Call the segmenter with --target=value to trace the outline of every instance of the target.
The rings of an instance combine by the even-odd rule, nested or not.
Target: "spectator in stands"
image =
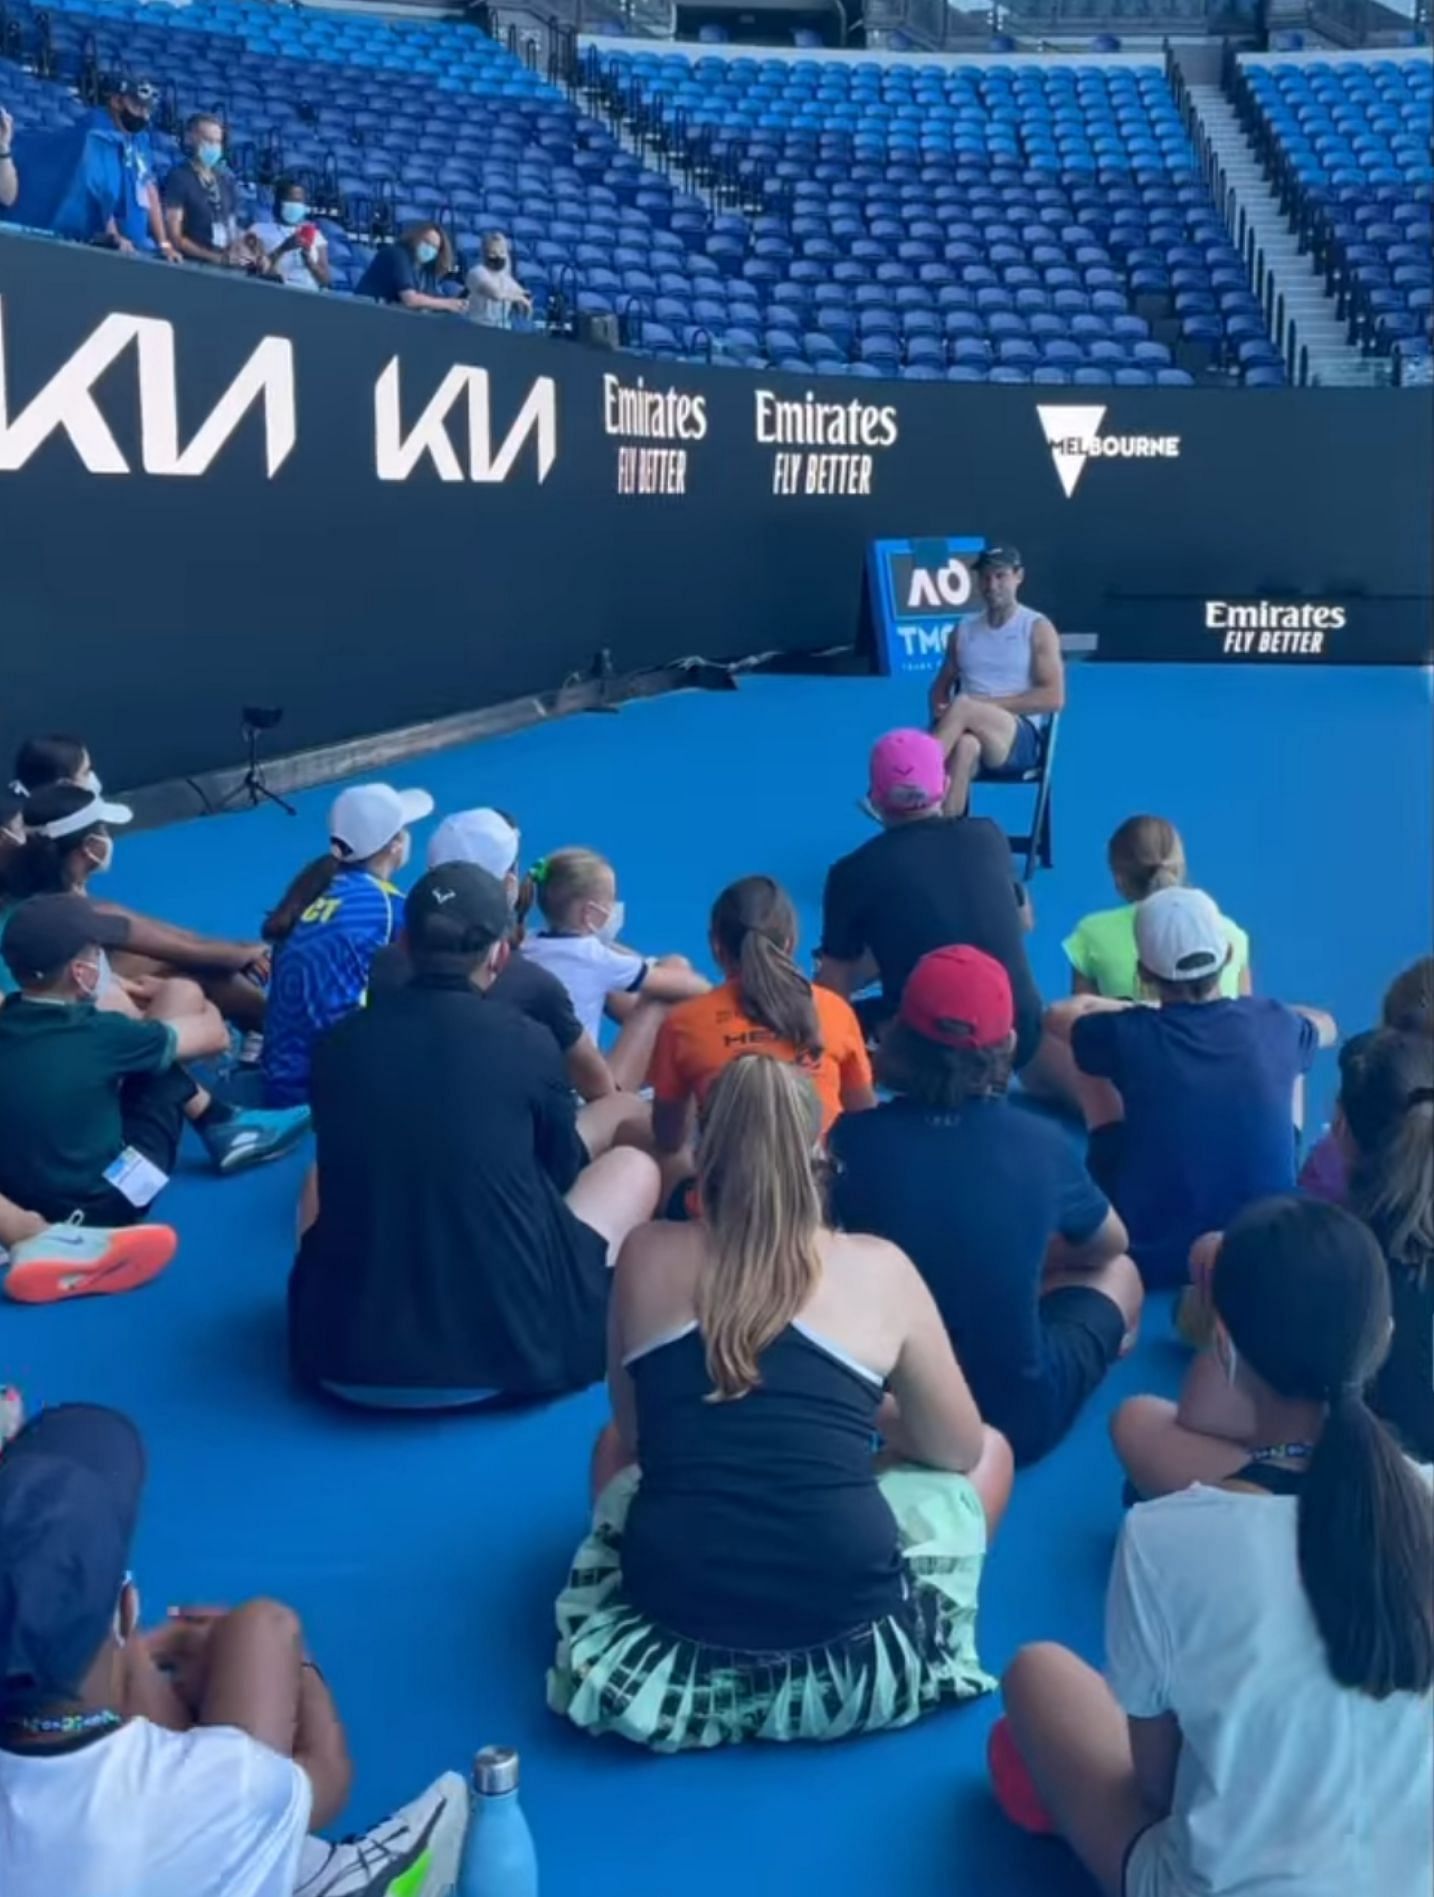
[[[517,825],[497,810],[482,808],[452,814],[439,824],[428,844],[427,867],[434,870],[450,863],[469,863],[487,872],[503,884],[514,918],[510,933],[511,954],[487,991],[488,999],[513,1006],[551,1034],[565,1062],[572,1089],[589,1104],[618,1092],[606,1060],[578,1019],[567,989],[557,977],[521,952],[521,924],[516,913],[520,887],[518,864],[521,841]],[[406,940],[403,935],[376,955],[371,968],[371,995],[405,985],[413,973]],[[639,1106],[636,1095],[625,1095],[629,1107]],[[580,1133],[588,1134],[580,1115]]]
[[[348,787],[335,801],[329,813],[330,850],[300,871],[263,925],[264,940],[275,947],[261,1062],[267,1102],[278,1107],[307,1101],[314,1045],[322,1034],[363,1003],[375,954],[398,937],[403,918],[403,896],[391,879],[408,863],[411,846],[410,826],[432,815],[434,799],[423,790],[398,791],[383,783]]]
[[[165,227],[148,130],[157,94],[151,82],[121,72],[101,78],[99,89],[100,104],[87,116],[60,186],[58,202],[48,225],[60,236],[128,251],[156,251],[172,262],[180,259]]]
[[[466,309],[466,300],[440,295],[440,284],[454,273],[455,259],[451,244],[441,227],[433,223],[422,223],[409,226],[392,242],[379,247],[355,290],[356,295],[414,310],[460,314]]]
[[[1109,867],[1123,906],[1086,915],[1062,945],[1072,968],[1072,992],[1095,994],[1128,1001],[1139,999],[1138,960],[1135,937],[1135,917],[1139,903],[1163,888],[1184,886],[1188,878],[1184,845],[1176,828],[1163,818],[1140,814],[1126,820],[1111,837],[1108,847]],[[1221,973],[1220,993],[1228,998],[1252,993],[1249,938],[1245,931],[1226,919],[1232,954]]]
[[[0,105],[0,209],[9,209],[16,203],[19,193],[18,175],[12,151],[14,128],[13,117]]]
[[[567,847],[538,862],[532,872],[545,929],[524,937],[524,955],[563,981],[581,1024],[596,1044],[605,1013],[621,1026],[607,1059],[618,1086],[633,1092],[645,1084],[657,1036],[671,1004],[706,993],[711,984],[681,955],[648,958],[618,941],[625,923],[625,906],[618,898],[614,867],[595,851]]]
[[[971,784],[979,768],[1019,772],[1033,768],[1038,761],[1044,726],[1065,703],[1064,667],[1056,630],[1049,618],[1018,601],[1018,592],[1025,575],[1021,556],[1013,547],[993,547],[982,552],[974,564],[985,610],[961,619],[950,634],[945,658],[929,694],[932,724],[948,764],[950,779],[945,801],[946,814],[957,817],[967,809]]]
[[[822,1213],[819,1104],[807,1077],[785,1062],[741,1057],[724,1070],[707,1103],[700,1147],[701,1223],[648,1225],[626,1243],[616,1273],[607,1370],[614,1417],[594,1455],[595,1518],[558,1603],[559,1646],[547,1688],[551,1706],[588,1731],[610,1731],[663,1752],[751,1739],[820,1740],[907,1725],[933,1707],[987,1690],[975,1647],[976,1590],[985,1549],[1010,1497],[1010,1448],[982,1423],[928,1290],[906,1256],[883,1241],[831,1232]],[[879,1429],[895,1462],[883,1469],[871,1449]]]
[[[224,160],[224,129],[221,121],[208,113],[190,116],[184,128],[185,159],[168,171],[162,194],[169,239],[186,259],[218,266],[241,267],[246,259],[239,238],[238,187]]]
[[[1434,956],[1426,956],[1408,967],[1392,982],[1383,999],[1381,1025],[1401,1032],[1434,1036]],[[1299,1177],[1300,1190],[1333,1203],[1345,1204],[1349,1187],[1349,1139],[1341,1108],[1337,1107],[1333,1124],[1311,1150]],[[1356,1035],[1341,1049],[1340,1060],[1342,1078],[1350,1059],[1369,1035]]]
[[[122,950],[115,955],[113,973],[126,983],[162,981],[179,974],[194,978],[226,1017],[242,1029],[258,1031],[266,1018],[263,983],[269,971],[266,944],[214,938],[140,915],[117,904],[102,902],[95,906],[125,919],[129,930]],[[131,810],[71,782],[56,782],[30,796],[25,803],[26,845],[12,865],[6,882],[12,899],[57,892],[87,893],[93,877],[109,872],[114,858],[113,828],[130,822]]]
[[[415,978],[373,1007],[352,1014],[318,1042],[311,1074],[319,1174],[290,1287],[290,1355],[299,1379],[354,1402],[382,1408],[457,1408],[501,1394],[532,1398],[584,1386],[602,1376],[610,1261],[629,1230],[651,1217],[658,1200],[659,1172],[648,1155],[616,1149],[589,1165],[570,1088],[551,1037],[513,1009],[493,1006],[484,998],[509,954],[510,907],[502,884],[470,864],[454,864],[426,873],[407,900],[406,929]]]
[[[1051,1644],[1024,1649],[1003,1682],[1012,1739],[1051,1825],[1073,1848],[1107,1897],[1154,1897],[1197,1889],[1215,1897],[1280,1888],[1308,1897],[1344,1897],[1353,1890],[1416,1892],[1434,1882],[1434,1776],[1430,1770],[1431,1685],[1434,1681],[1434,1519],[1427,1472],[1414,1469],[1367,1405],[1365,1393],[1388,1347],[1388,1277],[1370,1233],[1340,1209],[1284,1197],[1251,1208],[1229,1232],[1214,1277],[1221,1360],[1254,1416],[1250,1447],[1190,1438],[1166,1498],[1131,1512],[1122,1532],[1108,1599],[1105,1680],[1073,1654]]]
[[[50,734],[24,740],[17,751],[11,789],[21,796],[28,796],[55,783],[77,785],[98,796],[102,787],[87,748],[82,740],[68,735]]]
[[[532,299],[518,281],[511,268],[508,241],[500,231],[489,231],[483,236],[481,261],[467,274],[468,312],[473,320],[486,326],[511,327],[515,316],[526,318],[532,314]]]
[[[828,989],[816,988],[796,966],[797,926],[795,910],[785,891],[770,877],[752,875],[729,886],[717,899],[710,919],[709,944],[725,979],[719,986],[672,1009],[659,1032],[652,1067],[655,1140],[660,1151],[677,1154],[689,1143],[695,1117],[720,1074],[737,1058],[755,1052],[798,1067],[809,1076],[818,1099],[823,1136],[844,1111],[861,1112],[875,1105],[870,1062],[860,1027],[848,1003]]]
[[[936,739],[916,730],[897,730],[877,741],[870,758],[870,802],[885,828],[834,866],[827,877],[816,980],[846,998],[879,979],[881,995],[857,1001],[857,1012],[870,1040],[896,1011],[907,980],[922,955],[950,944],[964,944],[984,950],[1006,968],[1015,998],[1017,1030],[1015,1065],[1024,1067],[1040,1041],[1043,1004],[1025,952],[1023,916],[1009,844],[997,825],[986,819],[947,820],[941,808],[948,781],[944,755]]]
[[[978,950],[955,945],[924,956],[906,985],[899,1017],[886,1030],[877,1058],[877,1078],[895,1097],[871,1113],[844,1116],[832,1130],[833,1210],[842,1228],[888,1238],[914,1261],[935,1298],[983,1417],[1010,1440],[1018,1464],[1033,1461],[1054,1447],[1136,1330],[1142,1303],[1141,1278],[1126,1253],[1126,1229],[1087,1173],[1063,1129],[1006,1101],[1016,1037],[1010,981],[1000,963]]]
[[[292,1610],[272,1600],[254,1600],[236,1609],[172,1609],[165,1627],[139,1632],[140,1601],[128,1567],[146,1476],[144,1447],[131,1421],[114,1410],[70,1403],[45,1410],[8,1442],[0,1459],[0,1828],[5,1840],[7,1897],[128,1890],[163,1897],[246,1891],[266,1897],[379,1897],[400,1887],[412,1897],[440,1897],[452,1890],[467,1823],[467,1788],[453,1773],[363,1837],[332,1846],[308,1834],[336,1817],[348,1799],[352,1774],[345,1736],[330,1691]]]
[[[312,219],[304,184],[298,179],[282,178],[275,187],[272,219],[255,221],[245,234],[246,251],[259,273],[304,291],[327,290],[333,282],[326,239]]]
[[[71,894],[34,897],[13,910],[0,943],[19,992],[0,1007],[0,1189],[11,1201],[53,1222],[77,1216],[105,1227],[134,1224],[174,1173],[185,1123],[194,1126],[218,1172],[236,1172],[290,1150],[307,1128],[307,1113],[240,1112],[199,1086],[181,1063],[223,1053],[229,1042],[222,1018],[191,983],[166,984],[143,1021],[95,1008],[104,950],[117,950],[128,939],[128,921]]]
[[[1090,1164],[1130,1229],[1133,1254],[1147,1285],[1176,1285],[1186,1278],[1190,1249],[1202,1234],[1221,1229],[1252,1200],[1293,1188],[1296,1156],[1295,1094],[1318,1049],[1333,1046],[1337,1030],[1329,1015],[1259,997],[1222,998],[1219,980],[1232,952],[1228,927],[1213,901],[1201,891],[1170,887],[1149,897],[1137,910],[1135,926],[1141,983],[1155,1008],[1084,995],[1053,1006],[1046,1019],[1051,1033],[1073,1048],[1080,1104],[1090,1132]]]

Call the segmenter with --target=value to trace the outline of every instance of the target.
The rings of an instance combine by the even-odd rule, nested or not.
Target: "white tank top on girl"
[[[1044,615],[1029,606],[1017,605],[1010,619],[994,627],[984,613],[968,617],[959,623],[956,634],[956,653],[961,689],[978,697],[1007,698],[1031,690],[1034,626]],[[1046,721],[1044,714],[1033,716],[1031,722],[1042,726]]]

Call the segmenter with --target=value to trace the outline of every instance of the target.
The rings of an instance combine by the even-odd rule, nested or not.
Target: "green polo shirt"
[[[1136,904],[1085,916],[1062,945],[1073,969],[1093,983],[1095,992],[1105,998],[1139,1000],[1138,963],[1135,935]],[[1220,995],[1230,999],[1239,997],[1241,976],[1250,961],[1249,935],[1234,922],[1222,917],[1233,952],[1221,975]]]
[[[174,1029],[163,1022],[139,1021],[97,1009],[89,1002],[69,1004],[32,999],[20,994],[0,1005],[0,1191],[19,1205],[51,1219],[62,1218],[101,1189],[103,1172],[125,1149],[120,1085],[128,1076],[159,1073],[173,1064],[177,1044]]]

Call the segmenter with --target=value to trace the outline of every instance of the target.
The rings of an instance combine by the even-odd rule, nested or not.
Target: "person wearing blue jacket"
[[[58,193],[52,213],[43,221],[56,235],[127,251],[156,251],[176,262],[179,258],[165,230],[148,129],[157,92],[150,82],[122,73],[106,75],[100,82],[100,102],[79,129],[72,151],[66,154],[66,173],[57,180]]]

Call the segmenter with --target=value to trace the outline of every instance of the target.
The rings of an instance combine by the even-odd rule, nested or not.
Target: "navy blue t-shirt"
[[[433,266],[419,266],[406,243],[392,242],[378,248],[356,288],[355,295],[396,304],[404,291],[416,291],[429,295],[437,295],[437,280]]]
[[[1056,1125],[999,1097],[985,1097],[951,1110],[930,1108],[902,1098],[837,1120],[828,1141],[835,1168],[833,1210],[842,1229],[884,1237],[908,1253],[933,1293],[982,1416],[1003,1430],[1019,1432],[1042,1415],[1049,1374],[1039,1304],[1048,1245],[1057,1233],[1076,1246],[1091,1239],[1109,1214],[1109,1203],[1088,1176],[1076,1147]]]
[[[1319,1040],[1311,1020],[1269,997],[1242,998],[1092,1012],[1075,1023],[1071,1044],[1080,1070],[1115,1084],[1126,1108],[1114,1200],[1131,1233],[1131,1251],[1149,1284],[1170,1285],[1186,1281],[1190,1246],[1205,1232],[1223,1229],[1244,1207],[1264,1196],[1294,1190],[1296,1170],[1292,1093],[1298,1078],[1310,1069]]]

